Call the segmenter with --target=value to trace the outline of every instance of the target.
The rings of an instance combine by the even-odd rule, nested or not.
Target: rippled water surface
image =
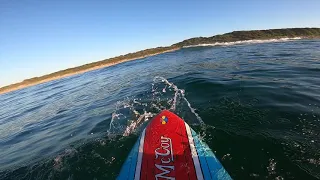
[[[287,42],[211,47],[194,47],[129,62],[46,83],[5,94],[0,96],[0,179],[114,179],[120,171],[121,166],[140,133],[154,115],[163,109],[170,109],[179,115],[194,128],[205,142],[211,147],[226,169],[234,179],[315,179],[320,177],[320,40],[299,40]]]

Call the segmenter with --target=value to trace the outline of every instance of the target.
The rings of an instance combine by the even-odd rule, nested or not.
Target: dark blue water
[[[162,109],[171,109],[187,121],[213,150],[233,179],[315,179],[320,177],[320,40],[300,40],[287,42],[211,47],[194,47],[129,62],[46,83],[1,95],[0,96],[0,179],[114,179],[120,171],[121,166],[139,134],[151,118]],[[169,86],[160,76],[177,86],[181,91]]]

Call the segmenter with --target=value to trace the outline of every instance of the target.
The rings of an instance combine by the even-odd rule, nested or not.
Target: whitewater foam
[[[287,37],[285,38],[272,39],[262,40],[257,39],[253,40],[236,41],[232,42],[218,42],[210,44],[202,44],[186,46],[183,46],[183,48],[197,47],[210,46],[227,46],[243,44],[255,44],[264,43],[279,42],[283,42],[295,40],[299,40],[303,38],[302,37],[298,37],[290,38]]]

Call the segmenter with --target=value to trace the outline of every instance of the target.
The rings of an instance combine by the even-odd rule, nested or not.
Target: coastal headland
[[[6,86],[0,88],[0,94],[2,94],[50,81],[94,70],[114,65],[125,62],[143,58],[160,54],[175,51],[184,48],[203,45],[208,46],[213,46],[231,44],[239,44],[249,42],[258,41],[269,40],[274,41],[284,39],[282,40],[299,39],[316,39],[320,38],[320,28],[289,28],[285,29],[276,29],[262,30],[240,31],[235,31],[227,33],[221,35],[217,35],[209,37],[201,37],[191,38],[169,46],[152,48],[143,50],[140,51],[103,60],[63,70],[39,77],[36,77],[29,79],[13,84]]]

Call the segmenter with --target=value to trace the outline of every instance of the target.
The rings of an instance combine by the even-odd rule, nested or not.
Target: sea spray
[[[164,78],[159,76],[155,76],[151,88],[151,94],[150,92],[142,98],[135,97],[127,98],[122,101],[118,101],[115,106],[115,110],[112,114],[112,117],[109,125],[108,134],[109,137],[117,135],[128,136],[132,133],[141,128],[144,127],[143,124],[148,121],[157,114],[163,110],[167,109],[173,112],[177,111],[177,107],[182,103],[185,103],[189,109],[192,114],[196,117],[197,122],[196,124],[204,125],[202,118],[201,118],[188,100],[185,95],[185,90],[179,89],[176,85]]]
[[[187,104],[190,110],[196,117],[200,124],[204,124],[204,123],[201,117],[196,113],[194,108],[192,107],[190,103],[185,96],[185,91],[183,89],[179,89],[177,86],[172,83],[171,83],[166,79],[162,77],[158,76],[156,76],[153,81],[154,82],[155,82],[159,79],[163,82],[169,86],[169,88],[173,88],[173,89],[175,92],[173,99],[172,106],[171,105],[170,110],[175,111],[176,109],[178,95],[179,97],[180,95]],[[166,85],[165,88],[167,87]],[[165,90],[164,91],[165,93]]]

